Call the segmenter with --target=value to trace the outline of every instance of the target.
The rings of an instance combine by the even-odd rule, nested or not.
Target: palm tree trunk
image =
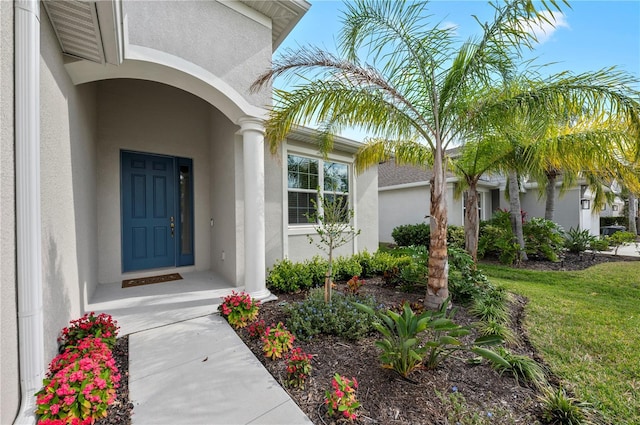
[[[636,203],[637,199],[636,195],[632,193],[629,193],[628,201],[629,203],[628,213],[629,215],[629,232],[638,235],[636,222],[637,216],[637,207]]]
[[[477,252],[478,246],[479,224],[478,201],[477,180],[469,181],[469,186],[465,203],[465,222],[464,226],[465,236],[465,249],[472,257],[474,264],[477,262]]]
[[[514,240],[519,246],[520,251],[519,256],[519,260],[523,261],[527,261],[528,259],[525,249],[525,245],[523,233],[522,216],[519,194],[519,185],[517,172],[513,170],[509,172],[509,187],[510,217],[515,240]]]
[[[436,147],[434,158],[433,175],[430,184],[431,191],[430,220],[430,241],[428,265],[428,281],[427,292],[424,303],[427,309],[438,309],[449,296],[448,287],[447,225],[446,183],[443,153],[439,143]]]
[[[553,221],[554,214],[555,208],[555,194],[557,175],[556,173],[551,172],[547,174],[546,198],[545,211],[545,219],[548,220]]]

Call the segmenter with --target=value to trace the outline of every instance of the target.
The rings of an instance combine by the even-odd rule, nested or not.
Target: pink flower
[[[64,399],[64,403],[69,406],[70,405],[72,405],[75,401],[75,397],[71,396],[66,396]]]
[[[55,415],[58,414],[58,413],[60,409],[60,405],[58,404],[54,404],[50,406],[50,409],[51,413]]]

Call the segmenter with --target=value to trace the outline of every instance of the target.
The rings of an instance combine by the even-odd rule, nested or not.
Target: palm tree
[[[433,175],[430,187],[430,217],[431,235],[427,294],[424,304],[435,309],[448,298],[447,217],[445,168],[445,151],[452,143],[464,140],[469,127],[468,122],[469,100],[474,98],[480,89],[491,86],[496,77],[512,74],[516,69],[516,60],[522,48],[530,48],[533,37],[526,31],[532,21],[545,19],[532,0],[514,0],[496,5],[493,22],[481,23],[482,35],[459,44],[452,29],[443,28],[431,22],[426,9],[428,3],[387,0],[357,0],[346,4],[342,29],[338,39],[341,56],[312,47],[289,51],[273,63],[273,67],[255,81],[254,90],[267,85],[276,77],[304,75],[304,79],[290,91],[274,90],[276,101],[266,124],[265,138],[275,152],[294,125],[319,122],[324,135],[322,147],[326,152],[332,145],[332,135],[347,127],[358,127],[374,136],[357,155],[356,168],[362,170],[394,155],[398,163],[424,165],[428,158],[433,158]],[[542,2],[542,8],[559,10],[555,2]],[[363,51],[368,57],[370,65],[361,60],[360,55]],[[419,146],[427,146],[428,155]]]
[[[565,72],[544,79],[525,71],[516,77],[508,76],[503,79],[502,85],[492,89],[474,109],[471,125],[477,130],[476,137],[493,138],[496,145],[505,150],[493,166],[507,175],[512,228],[520,248],[521,260],[526,260],[519,196],[520,181],[528,176],[538,180],[547,192],[547,219],[552,218],[553,204],[555,197],[555,180],[559,174],[563,174],[563,188],[567,188],[581,175],[596,194],[595,208],[604,204],[603,180],[623,179],[636,186],[639,175],[621,159],[625,152],[637,151],[640,106],[634,99],[630,85],[636,81],[630,75],[610,69],[576,75]]]

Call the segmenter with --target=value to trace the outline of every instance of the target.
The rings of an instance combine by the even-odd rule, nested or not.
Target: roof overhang
[[[272,25],[272,51],[275,51],[309,9],[312,5],[304,0],[241,0],[240,2],[250,7],[271,19]]]
[[[97,63],[119,65],[123,59],[123,49],[121,0],[101,0],[97,1],[75,0],[43,0],[44,7],[49,17],[63,52],[69,56]],[[266,17],[265,22],[270,23],[272,35],[272,52],[276,49],[310,8],[311,4],[304,0],[221,0],[221,3],[229,5],[240,4],[248,7]]]
[[[292,139],[313,145],[317,145],[320,132],[317,130],[307,127],[297,126],[291,131],[290,136]],[[337,135],[334,138],[333,148],[338,150],[350,153],[356,153],[363,143]]]

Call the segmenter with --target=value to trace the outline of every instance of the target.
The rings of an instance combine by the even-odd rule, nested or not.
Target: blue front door
[[[176,177],[176,158],[129,152],[121,152],[122,240],[123,272],[129,271],[176,266],[176,194],[177,190]]]

